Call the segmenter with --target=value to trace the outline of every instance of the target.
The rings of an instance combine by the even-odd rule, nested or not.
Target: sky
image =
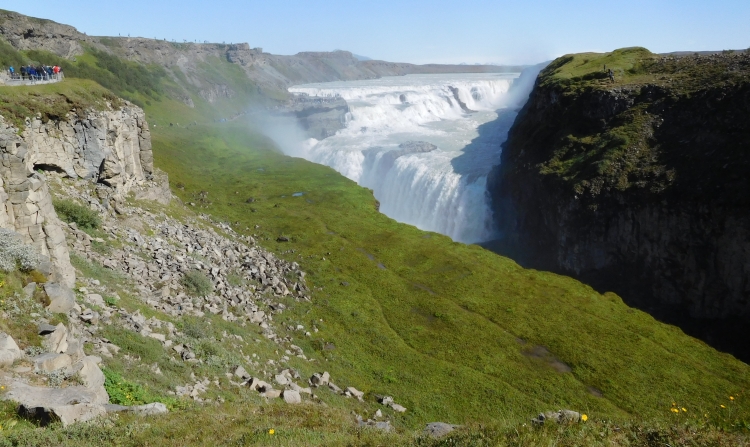
[[[301,51],[329,51],[342,48],[367,57],[397,62],[426,63],[479,63],[528,64],[540,62],[568,53],[591,51],[601,52],[629,46],[643,46],[655,52],[750,49],[750,1],[746,0],[568,0],[429,0],[268,0],[264,1],[220,0],[141,0],[84,2],[37,0],[0,6],[24,14],[68,24],[89,35],[106,36],[126,35],[179,41],[244,42],[274,54],[294,54]]]

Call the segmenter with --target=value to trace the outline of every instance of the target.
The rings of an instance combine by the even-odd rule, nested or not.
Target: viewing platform
[[[64,73],[59,73],[50,75],[46,74],[45,75],[33,76],[16,74],[12,76],[7,73],[0,73],[0,86],[14,86],[37,85],[56,83],[62,81],[64,78]]]

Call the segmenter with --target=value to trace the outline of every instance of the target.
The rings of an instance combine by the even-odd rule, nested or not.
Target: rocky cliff
[[[70,60],[84,53],[86,48],[111,54],[147,65],[151,64],[167,68],[167,74],[182,91],[172,91],[173,96],[191,105],[190,92],[195,91],[210,103],[219,98],[233,98],[239,85],[230,86],[231,78],[223,78],[208,66],[226,62],[234,64],[241,68],[249,80],[262,91],[274,93],[285,92],[287,87],[294,84],[343,80],[371,79],[383,76],[404,75],[414,73],[449,73],[508,72],[518,71],[519,67],[477,66],[473,65],[439,65],[435,64],[419,65],[371,60],[361,61],[348,51],[317,52],[303,52],[293,55],[275,55],[263,52],[262,48],[252,48],[246,43],[233,44],[178,42],[134,37],[94,37],[78,32],[75,28],[48,20],[33,18],[9,11],[0,10],[0,37],[19,50],[44,50]]]
[[[559,58],[540,74],[530,98],[513,127],[503,151],[501,164],[491,174],[489,184],[496,220],[504,236],[494,247],[526,264],[578,277],[600,289],[616,291],[630,304],[646,310],[661,319],[680,325],[687,331],[720,348],[730,351],[748,361],[750,350],[745,343],[750,325],[750,183],[747,177],[750,167],[750,54],[724,54],[708,56],[658,57],[642,49],[627,49],[604,55],[586,54]],[[614,81],[603,70],[613,69]]]
[[[80,178],[101,184],[100,202],[106,207],[117,204],[133,186],[143,182],[154,171],[149,129],[142,110],[127,103],[122,108],[98,111],[91,110],[79,116],[71,111],[66,120],[50,120],[45,122],[39,117],[27,119],[24,129],[20,131],[0,116],[0,182],[0,227],[11,229],[21,234],[25,241],[36,247],[38,251],[49,258],[54,267],[52,273],[52,278],[72,288],[75,281],[75,274],[69,259],[69,254],[61,224],[54,210],[43,171],[58,171],[71,178]]]

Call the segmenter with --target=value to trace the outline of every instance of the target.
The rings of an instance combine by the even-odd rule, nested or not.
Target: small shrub
[[[41,258],[34,248],[24,243],[19,234],[13,231],[5,229],[0,229],[0,270],[7,272],[13,271],[17,268],[25,272],[33,271],[41,262]]]
[[[136,405],[142,405],[157,402],[164,403],[169,409],[183,409],[186,407],[185,403],[171,397],[164,397],[156,395],[139,384],[128,381],[119,374],[108,368],[101,368],[105,378],[104,386],[109,396],[110,402],[114,404],[127,406]]]
[[[182,330],[185,336],[196,339],[201,339],[207,337],[207,333],[204,327],[202,322],[199,320],[187,319],[183,319],[182,324]]]
[[[31,270],[29,273],[29,278],[28,278],[30,282],[34,282],[38,284],[42,284],[47,282],[48,278],[41,272],[37,270]]]
[[[109,306],[114,306],[117,304],[118,300],[118,298],[113,296],[105,296],[104,299],[105,303]]]
[[[213,285],[207,276],[199,270],[194,269],[187,272],[182,277],[181,282],[187,294],[192,296],[199,297],[207,296],[209,294],[213,291]]]
[[[89,208],[70,200],[54,200],[53,203],[55,209],[59,217],[64,221],[69,223],[74,222],[80,229],[89,230],[98,229],[101,225],[101,221],[97,213]]]

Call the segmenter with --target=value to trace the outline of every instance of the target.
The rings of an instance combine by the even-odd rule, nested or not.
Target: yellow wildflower
[[[271,435],[275,434],[275,430],[273,429],[271,429],[267,432]]]
[[[734,397],[733,396],[729,396],[729,399],[733,401],[734,399]]]
[[[581,416],[581,420],[584,422],[586,422],[588,420],[588,416],[586,414],[582,414]]]
[[[725,405],[721,404],[720,407],[722,408],[726,408]]]
[[[683,407],[681,408],[683,412],[687,412],[687,409]]]
[[[674,413],[679,413],[679,410],[676,408],[671,408],[670,411]]]
[[[672,406],[676,406],[677,405],[674,401],[672,404]]]

